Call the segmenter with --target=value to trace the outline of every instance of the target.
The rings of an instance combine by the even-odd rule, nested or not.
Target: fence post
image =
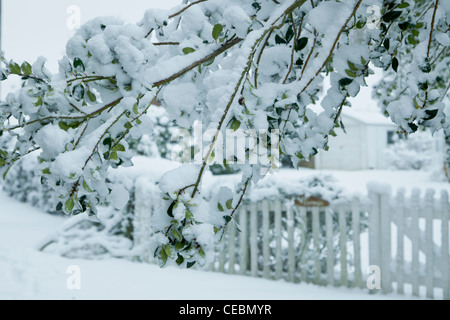
[[[441,271],[442,275],[443,291],[443,298],[446,300],[450,300],[450,280],[449,249],[449,217],[450,213],[449,198],[448,194],[444,189],[441,193],[441,209],[442,215],[441,230],[442,242],[441,246],[442,254],[442,267]]]

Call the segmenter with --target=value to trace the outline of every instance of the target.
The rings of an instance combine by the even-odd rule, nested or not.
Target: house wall
[[[358,170],[363,168],[363,163],[365,156],[364,151],[364,147],[362,143],[366,134],[362,125],[354,120],[348,119],[345,122],[346,134],[340,129],[336,129],[336,137],[329,136],[329,150],[327,151],[321,150],[315,158],[315,165],[316,169],[354,170]]]
[[[351,119],[345,118],[346,134],[340,129],[336,130],[337,137],[330,137],[329,142],[329,151],[321,150],[315,159],[315,169],[344,170],[356,170],[385,169],[384,151],[388,145],[388,131],[395,131],[395,126],[375,125],[367,124]]]

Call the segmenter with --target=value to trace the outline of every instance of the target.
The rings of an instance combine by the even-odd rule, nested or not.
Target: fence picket
[[[442,265],[441,270],[442,275],[443,293],[443,298],[446,300],[450,300],[450,276],[449,253],[449,214],[450,216],[449,196],[447,192],[443,190],[441,193],[441,212],[442,216],[441,225],[441,236],[442,242],[441,246],[442,254],[441,261]]]
[[[325,213],[326,233],[327,258],[327,279],[328,285],[334,285],[334,276],[335,278],[334,271],[334,243],[333,220],[333,216],[334,212],[330,209]]]
[[[425,195],[425,213],[426,223],[425,227],[426,237],[426,275],[426,296],[429,298],[433,298],[434,284],[434,260],[435,262],[434,253],[433,226],[434,208],[434,190],[428,189]]]
[[[229,265],[228,269],[228,273],[230,274],[234,274],[235,272],[235,245],[236,231],[236,227],[235,225],[232,221],[228,226],[229,231],[228,232],[228,255],[229,259],[228,264]]]
[[[267,200],[262,201],[262,205],[263,239],[263,277],[267,279],[271,278],[270,277],[270,221],[269,208],[269,204]]]
[[[295,224],[294,213],[293,209],[291,205],[288,205],[286,211],[287,209],[287,217],[288,239],[289,244],[288,251],[288,281],[293,282],[295,281],[295,249],[294,236]]]
[[[419,219],[420,197],[420,189],[415,188],[412,192],[411,201],[411,233],[412,251],[411,274],[410,274],[412,281],[412,291],[414,296],[419,296],[419,279],[420,275],[419,262]]]
[[[275,279],[281,279],[282,275],[283,262],[282,259],[282,217],[281,202],[277,199],[275,202],[274,200],[275,222],[274,226],[275,228],[276,250],[275,255],[276,264],[275,267]]]
[[[321,269],[320,256],[320,211],[318,206],[312,208],[311,212],[312,216],[312,222],[313,242],[315,255],[314,264],[315,270],[314,283],[319,284],[320,284]]]
[[[348,285],[348,280],[347,257],[347,233],[346,216],[346,212],[345,208],[342,204],[338,209],[339,219],[339,234],[340,254],[341,276],[341,285],[346,286]]]
[[[404,292],[405,266],[404,265],[404,242],[405,222],[404,218],[405,208],[405,189],[399,189],[397,193],[396,200],[396,210],[395,214],[396,218],[397,234],[397,243],[396,268],[397,294],[403,294]]]
[[[300,205],[299,210],[299,217],[300,223],[302,227],[302,238],[303,242],[306,242],[307,224],[307,214],[306,207]],[[306,268],[300,267],[301,277],[301,282],[308,282],[308,277]],[[299,262],[300,265],[302,263],[305,256],[305,251],[307,250],[306,245],[306,243],[301,243],[302,252],[299,254],[301,254]]]
[[[252,202],[250,208],[251,208],[250,215],[250,250],[251,272],[251,277],[258,277],[258,245],[257,241],[258,229],[258,212],[256,202]]]
[[[390,201],[390,194],[383,193],[381,196],[381,207],[380,205],[381,213],[381,219],[380,223],[381,231],[381,266],[381,279],[382,289],[384,293],[388,293],[392,292],[391,273],[391,263],[392,259],[391,248],[391,224]]]
[[[358,198],[354,197],[351,204],[352,208],[352,219],[353,239],[354,261],[355,274],[354,275],[354,287],[363,287],[362,280],[361,257],[360,234],[360,220],[361,204]]]
[[[242,276],[247,272],[248,268],[248,233],[247,216],[248,218],[247,209],[247,204],[243,204],[239,211],[239,223],[241,231],[240,235],[239,244],[240,248],[239,256],[240,268],[239,272]]]

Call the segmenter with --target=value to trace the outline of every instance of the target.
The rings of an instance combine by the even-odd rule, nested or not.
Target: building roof
[[[390,119],[385,116],[378,111],[372,110],[357,110],[349,108],[345,108],[342,112],[342,116],[349,118],[367,125],[373,125],[382,126],[397,127],[397,125]]]

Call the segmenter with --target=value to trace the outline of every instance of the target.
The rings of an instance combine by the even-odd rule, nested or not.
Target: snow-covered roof
[[[396,127],[396,125],[388,118],[379,112],[370,110],[358,110],[347,108],[342,111],[342,116],[345,117],[350,118],[356,121],[360,122],[364,124],[371,125],[385,126]]]

